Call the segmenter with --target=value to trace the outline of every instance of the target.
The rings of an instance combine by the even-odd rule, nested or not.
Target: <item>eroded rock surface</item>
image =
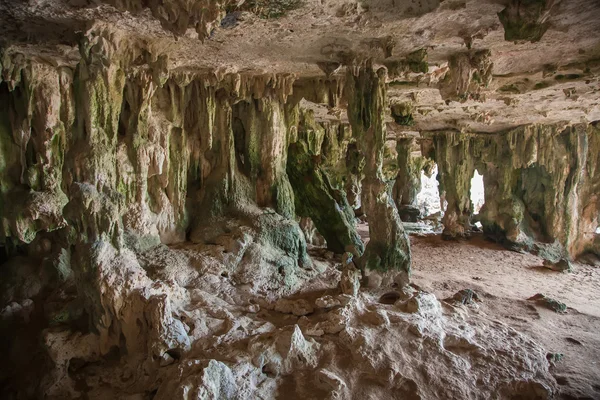
[[[546,352],[532,341],[510,328],[460,306],[442,305],[432,294],[416,291],[406,300],[387,305],[376,302],[382,292],[362,292],[348,302],[328,302],[327,311],[316,313],[310,309],[302,318],[286,316],[307,300],[278,300],[273,311],[248,312],[246,305],[261,299],[257,292],[239,290],[230,279],[223,277],[206,262],[198,265],[198,257],[209,257],[209,248],[202,252],[189,245],[178,248],[158,247],[136,255],[130,259],[107,257],[130,272],[128,286],[138,291],[120,296],[119,324],[127,350],[117,365],[102,355],[111,336],[70,332],[66,323],[45,333],[46,345],[55,367],[42,388],[50,398],[75,397],[85,392],[89,398],[123,397],[155,392],[158,398],[186,398],[190,393],[206,398],[273,398],[280,390],[291,390],[299,396],[308,395],[328,398],[353,398],[372,393],[382,396],[391,392],[421,398],[482,396],[492,389],[501,399],[526,393],[548,399],[556,392],[556,385],[549,373]],[[314,272],[303,281],[303,291],[333,289],[338,276],[331,266],[318,277]],[[165,297],[144,297],[144,290],[160,291]],[[157,270],[154,263],[157,258],[170,261]],[[475,384],[482,378],[487,382],[485,389]]]

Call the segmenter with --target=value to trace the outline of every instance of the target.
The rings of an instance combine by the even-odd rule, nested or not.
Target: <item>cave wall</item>
[[[408,280],[409,262],[408,242],[391,201],[386,201],[385,183],[381,179],[384,127],[385,81],[371,71],[355,82],[358,99],[365,87],[376,90],[376,101],[363,105],[370,122],[352,131],[347,124],[318,121],[298,106],[303,97],[340,106],[344,80],[327,82],[322,90],[306,90],[312,85],[287,74],[256,75],[166,71],[166,60],[105,31],[90,31],[80,44],[81,60],[75,65],[52,65],[9,50],[2,53],[2,80],[0,84],[1,228],[0,242],[11,257],[20,252],[45,259],[54,269],[66,268],[74,281],[88,327],[99,334],[99,353],[106,354],[116,347],[127,353],[160,357],[169,349],[186,349],[190,344],[171,308],[177,300],[163,294],[170,290],[152,286],[136,255],[157,245],[183,242],[214,243],[232,251],[227,263],[238,283],[288,288],[296,285],[295,275],[300,268],[311,268],[305,237],[296,218],[309,216],[327,240],[329,248],[339,253],[349,251],[359,258],[365,249],[355,227],[354,211],[362,186],[370,189],[362,196],[371,206],[368,213],[385,217],[373,232],[384,232],[389,221],[395,234],[391,236],[375,234],[366,268],[401,270]],[[379,248],[389,248],[381,258]],[[358,145],[358,137],[367,145]]]
[[[152,286],[134,253],[159,244],[185,241],[210,242],[220,238],[228,228],[218,222],[231,217],[253,234],[251,244],[243,243],[249,254],[239,278],[243,282],[260,281],[255,274],[271,275],[268,284],[284,287],[294,285],[294,269],[310,266],[304,235],[295,220],[294,196],[286,173],[288,145],[297,137],[298,106],[287,102],[294,80],[288,75],[255,75],[191,73],[166,73],[160,60],[101,33],[87,37],[81,45],[81,61],[74,67],[57,67],[8,52],[3,53],[0,122],[2,232],[0,241],[11,256],[21,252],[42,257],[55,269],[68,264],[91,329],[100,334],[98,353],[107,354],[114,346],[129,354],[160,356],[170,349],[186,349],[190,344],[177,319],[173,318],[167,289]],[[267,255],[259,249],[272,249]]]
[[[587,251],[598,251],[594,244],[599,212],[598,188],[598,124],[586,124],[572,125],[558,124],[525,126],[500,134],[461,134],[454,132],[440,132],[429,135],[433,140],[436,160],[439,169],[440,191],[449,203],[444,217],[445,233],[449,236],[462,236],[469,230],[472,205],[469,198],[471,179],[476,168],[483,175],[485,190],[485,203],[479,215],[485,232],[511,246],[537,252],[550,258],[565,257],[575,257]]]

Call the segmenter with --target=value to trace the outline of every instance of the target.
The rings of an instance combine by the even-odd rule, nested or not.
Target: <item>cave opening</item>
[[[429,169],[425,168],[420,171],[420,178],[421,188],[417,195],[416,200],[417,206],[421,211],[423,218],[425,218],[437,215],[441,218],[445,209],[447,203],[441,199],[439,190],[438,171],[437,164],[433,163]]]
[[[476,170],[475,170],[471,181],[470,194],[470,198],[472,207],[472,211],[473,215],[478,215],[483,206],[485,202],[485,192],[483,175]]]

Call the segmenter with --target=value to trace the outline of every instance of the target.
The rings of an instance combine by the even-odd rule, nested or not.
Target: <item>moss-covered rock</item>
[[[326,172],[320,166],[320,155],[309,152],[307,143],[301,140],[291,145],[289,149],[287,170],[290,181],[294,189],[297,215],[311,218],[319,232],[325,239],[329,249],[340,254],[347,250],[347,246],[354,246],[362,255],[363,249],[363,244],[356,230],[353,211],[348,203],[344,192],[333,187]]]

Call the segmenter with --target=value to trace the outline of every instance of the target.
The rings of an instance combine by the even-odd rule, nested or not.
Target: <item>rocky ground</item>
[[[478,304],[478,312],[488,315],[531,337],[549,352],[563,354],[564,358],[551,367],[550,371],[560,385],[560,399],[595,399],[600,397],[600,335],[600,270],[596,267],[575,263],[573,273],[563,273],[552,271],[542,266],[542,259],[536,256],[509,251],[480,237],[474,237],[468,241],[452,242],[444,241],[438,236],[424,237],[411,237],[414,268],[413,281],[424,290],[434,293],[440,298],[445,298],[464,288],[470,288],[477,292],[481,300]],[[539,292],[567,304],[567,313],[557,313],[527,300]]]
[[[508,251],[477,236],[468,241],[442,241],[439,235],[412,237],[413,286],[400,289],[389,276],[372,273],[364,279],[360,292],[356,293],[358,276],[341,266],[348,261],[320,248],[311,248],[312,265],[291,274],[281,270],[282,277],[292,283],[286,293],[270,278],[254,273],[242,262],[231,262],[237,255],[234,244],[241,241],[223,239],[216,245],[187,243],[168,247],[162,245],[139,253],[115,256],[108,247],[102,250],[112,263],[127,262],[129,281],[111,280],[122,296],[120,315],[124,320],[136,303],[135,286],[145,282],[158,296],[167,296],[167,309],[154,310],[152,296],[145,306],[144,320],[121,327],[128,340],[120,358],[116,356],[97,356],[97,348],[102,346],[102,336],[80,332],[75,325],[62,322],[58,310],[78,307],[69,288],[56,290],[43,300],[39,297],[3,310],[3,328],[12,330],[6,352],[14,362],[3,365],[2,398],[24,398],[45,392],[46,398],[135,399],[211,398],[364,399],[506,398],[543,399],[549,398],[594,399],[600,395],[599,381],[600,317],[600,273],[593,267],[576,264],[572,273],[561,273],[543,269],[540,257]],[[128,349],[133,345],[130,335],[141,335],[137,345],[145,346],[143,335],[150,335],[149,343],[164,343],[167,350],[151,347],[149,360]],[[527,299],[540,292],[568,305],[565,313],[558,313]],[[41,336],[44,346],[36,347]]]

